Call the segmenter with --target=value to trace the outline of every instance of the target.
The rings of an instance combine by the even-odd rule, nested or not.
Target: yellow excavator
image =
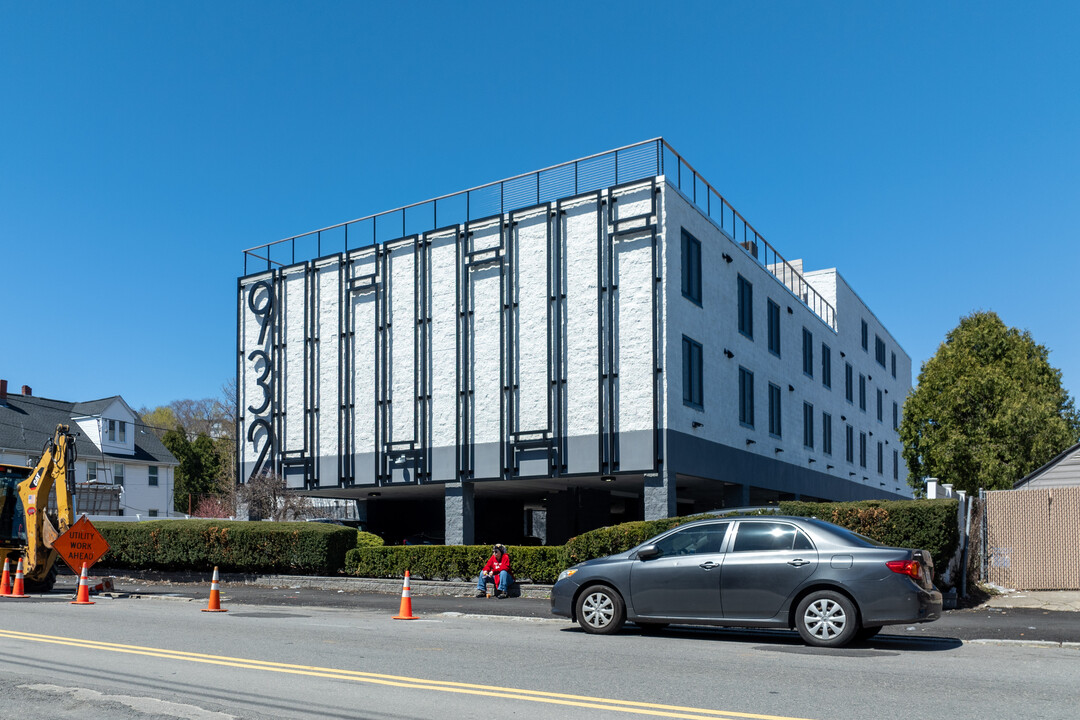
[[[60,424],[44,447],[40,460],[33,468],[0,464],[0,561],[11,559],[11,570],[14,575],[17,558],[22,558],[26,590],[32,592],[47,592],[52,590],[57,574],[57,553],[53,548],[54,541],[71,527],[74,521],[74,506],[72,500],[75,461],[77,456],[75,438],[67,425]],[[55,502],[49,503],[54,494]]]

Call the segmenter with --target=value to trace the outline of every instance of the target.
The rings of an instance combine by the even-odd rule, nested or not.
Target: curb
[[[351,592],[370,592],[400,596],[404,578],[368,578],[333,576],[261,575],[238,573],[220,573],[220,579],[223,584],[238,584],[268,587],[306,588],[336,590]],[[97,574],[137,580],[182,584],[207,584],[210,573],[185,571],[179,572],[145,571],[124,569],[119,571],[101,567]],[[476,592],[476,584],[472,581],[441,581],[410,578],[410,591],[413,596],[471,597]],[[550,599],[552,585],[528,583],[514,583],[511,588],[511,597],[545,600]]]

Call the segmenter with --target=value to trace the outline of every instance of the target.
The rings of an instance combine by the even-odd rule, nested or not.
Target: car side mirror
[[[663,551],[654,544],[650,544],[642,547],[638,550],[637,557],[640,560],[649,560],[661,556]]]

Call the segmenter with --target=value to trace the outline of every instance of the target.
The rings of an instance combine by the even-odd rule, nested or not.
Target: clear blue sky
[[[1080,2],[749,2],[467,3],[97,2],[28,3],[0,0],[0,318],[3,327],[0,377],[47,397],[79,401],[121,393],[135,408],[210,396],[235,372],[235,285],[248,247],[656,136],[665,136],[786,258],[804,258],[808,268],[837,267],[913,358],[915,375],[960,317],[978,309],[992,310],[1048,347],[1070,393],[1080,393],[1080,323],[1077,319],[1080,193]]]

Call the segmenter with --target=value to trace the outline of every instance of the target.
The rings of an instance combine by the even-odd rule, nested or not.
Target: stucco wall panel
[[[615,281],[614,314],[615,371],[617,379],[616,405],[615,409],[616,427],[620,435],[619,454],[620,470],[650,469],[654,466],[653,443],[629,442],[631,432],[654,429],[654,372],[653,346],[654,314],[653,309],[654,273],[653,266],[654,236],[651,230],[616,235],[612,243]]]
[[[317,448],[314,454],[318,464],[317,477],[323,485],[336,485],[339,481],[340,427],[340,408],[341,404],[340,387],[341,364],[340,319],[341,309],[340,294],[342,289],[340,264],[336,259],[316,269],[316,330],[318,341],[315,347],[316,397],[315,436],[317,440]]]
[[[514,300],[516,304],[514,316],[514,378],[516,386],[514,428],[517,432],[543,430],[548,426],[549,374],[548,327],[548,265],[549,257],[547,209],[543,208],[524,216],[514,216],[517,223],[514,229]]]
[[[349,315],[350,345],[348,352],[349,362],[350,402],[352,406],[350,414],[351,447],[353,455],[352,471],[354,483],[363,485],[374,484],[376,480],[375,449],[378,412],[375,396],[377,384],[376,363],[378,348],[376,340],[377,272],[375,249],[364,249],[351,254],[350,275],[352,289],[347,295],[350,311]]]
[[[457,282],[458,230],[453,230],[429,235],[429,315],[431,319],[429,336],[430,370],[429,385],[431,397],[430,418],[431,476],[435,481],[451,481],[457,478],[456,449],[459,417],[458,410],[458,291]]]
[[[566,462],[569,474],[599,472],[598,434],[600,425],[599,408],[599,334],[600,330],[598,273],[599,269],[598,239],[600,206],[598,196],[562,204],[561,231],[562,268],[564,279],[562,290],[565,295],[563,320],[565,377],[565,427],[568,448]]]

